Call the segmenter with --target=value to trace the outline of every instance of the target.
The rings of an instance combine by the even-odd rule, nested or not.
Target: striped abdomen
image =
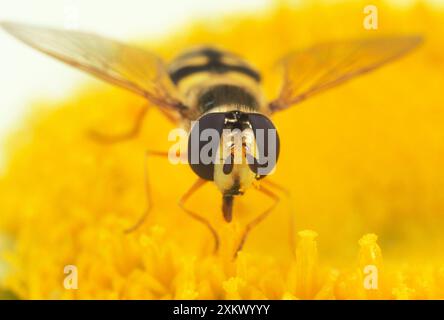
[[[256,110],[260,109],[262,101],[261,94],[259,86],[261,78],[259,73],[241,58],[231,53],[208,47],[194,49],[186,52],[175,59],[169,66],[169,74],[172,80],[176,85],[181,93],[186,105],[196,110],[198,114],[204,113],[214,108],[223,106],[244,107]]]

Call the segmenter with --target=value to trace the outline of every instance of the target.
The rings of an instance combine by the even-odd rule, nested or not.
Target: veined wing
[[[182,108],[180,101],[175,96],[175,89],[160,58],[153,54],[137,47],[128,45],[93,34],[78,31],[62,30],[8,22],[4,22],[0,25],[12,35],[32,47],[46,54],[108,82],[126,89],[144,97],[156,105],[175,109]]]
[[[320,44],[302,51],[291,53],[281,61],[284,69],[284,82],[279,97],[270,103],[270,111],[274,112],[285,109],[306,99],[316,94],[345,82],[355,77],[371,71],[406,54],[422,42],[422,38],[418,36],[400,36],[394,37],[375,38]]]

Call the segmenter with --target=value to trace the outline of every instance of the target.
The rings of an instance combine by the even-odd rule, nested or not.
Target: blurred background
[[[142,38],[150,40],[159,39],[180,27],[198,19],[210,16],[215,17],[230,13],[251,12],[263,12],[276,4],[274,0],[230,0],[220,1],[190,0],[180,1],[174,0],[152,1],[134,0],[109,2],[104,0],[89,1],[85,0],[43,0],[36,2],[24,0],[9,1],[0,0],[0,21],[13,21],[44,25],[61,28],[86,30],[121,40]],[[2,94],[0,108],[0,139],[12,128],[23,115],[28,103],[38,97],[61,98],[87,76],[73,69],[56,62],[42,54],[36,54],[33,50],[18,42],[9,35],[2,31],[0,37],[1,56],[0,65],[0,86]],[[392,0],[388,2],[401,8],[410,7],[416,3],[426,2],[437,7],[444,7],[444,0]],[[281,1],[283,2],[298,5],[304,4],[303,0]],[[336,3],[342,1],[328,0],[323,3]],[[0,162],[3,157],[0,150]]]
[[[172,0],[155,1],[133,0],[126,1],[50,0],[33,1],[21,0],[14,1],[0,0],[0,21],[13,21],[44,25],[60,28],[79,29],[90,31],[116,39],[125,40],[132,38],[142,38],[148,41],[161,38],[179,27],[210,15],[219,16],[229,13],[250,11],[261,11],[270,6],[271,2],[267,0],[219,1],[191,0],[182,1]],[[1,59],[0,64],[0,85],[2,96],[2,100],[0,104],[0,138],[4,136],[17,122],[22,117],[29,102],[40,97],[51,98],[60,98],[75,87],[78,83],[87,77],[80,72],[56,62],[42,54],[37,54],[33,50],[18,42],[2,30],[0,36]]]
[[[379,30],[369,31],[363,29],[364,8],[369,1],[276,1],[254,0],[195,1],[167,0],[157,1],[17,0],[12,2],[0,0],[0,19],[91,31],[124,41],[139,40],[168,59],[193,44],[216,43],[244,56],[265,73],[267,97],[276,97],[276,78],[268,71],[275,61],[290,50],[325,41],[389,34],[423,34],[426,40],[422,47],[396,62],[276,115],[273,120],[280,131],[282,151],[274,179],[291,190],[297,230],[311,229],[319,234],[318,246],[320,257],[336,266],[353,267],[360,237],[367,233],[377,233],[385,260],[411,264],[443,260],[444,234],[444,172],[442,168],[444,153],[444,99],[442,93],[444,78],[444,0],[409,0],[371,1],[379,8]],[[131,94],[94,80],[89,76],[32,50],[0,30],[0,140],[8,141],[0,152],[0,159],[8,158],[0,184],[0,250],[8,253],[9,270],[16,273],[2,285],[22,297],[72,296],[60,288],[63,266],[68,263],[78,264],[86,271],[83,276],[98,288],[89,288],[84,297],[100,297],[111,292],[116,278],[124,282],[142,258],[154,265],[145,239],[155,223],[165,229],[166,238],[181,249],[171,260],[201,252],[208,253],[209,232],[189,219],[174,204],[195,179],[188,168],[183,170],[160,161],[153,163],[154,198],[157,202],[152,221],[134,236],[123,238],[121,229],[137,219],[146,202],[143,184],[144,152],[148,147],[164,151],[169,145],[165,138],[170,128],[162,117],[154,112],[137,140],[108,147],[99,146],[84,138],[87,130],[97,128],[104,132],[122,132],[130,125],[142,102]],[[282,205],[252,233],[246,248],[248,252],[289,261],[292,257],[289,244],[287,206]],[[218,220],[220,195],[210,188],[190,204]],[[252,192],[239,202],[239,218],[244,222],[264,207],[264,199]],[[157,278],[157,274],[148,267],[133,277]],[[0,257],[0,275],[6,268]],[[110,266],[104,270],[96,269],[98,264]],[[159,251],[169,247],[162,240]]]

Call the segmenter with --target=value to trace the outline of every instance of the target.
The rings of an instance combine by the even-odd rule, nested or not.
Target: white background
[[[146,37],[147,39],[160,37],[199,17],[217,16],[224,13],[237,12],[244,10],[252,11],[265,9],[272,2],[265,0],[122,0],[0,0],[0,21],[14,21],[45,25],[59,28],[74,27],[122,40],[133,37]],[[0,142],[10,129],[16,125],[25,112],[30,100],[40,97],[55,97],[62,96],[76,84],[85,79],[86,75],[39,53],[19,42],[0,29]]]
[[[129,38],[156,38],[165,35],[195,19],[212,16],[216,17],[229,12],[250,11],[254,12],[263,10],[277,1],[268,0],[0,0],[0,21],[14,21],[46,25],[60,28],[74,27],[122,40]],[[88,76],[31,49],[14,39],[4,31],[0,29],[0,143],[10,129],[14,127],[26,111],[29,101],[39,97],[60,97]],[[414,4],[417,0],[390,0],[391,3],[406,6]],[[444,5],[444,0],[427,0],[431,3]],[[292,3],[304,2],[304,0],[286,0]]]

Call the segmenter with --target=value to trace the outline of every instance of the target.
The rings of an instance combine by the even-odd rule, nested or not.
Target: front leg
[[[214,239],[214,247],[213,252],[216,254],[219,248],[219,243],[220,243],[218,234],[209,221],[200,215],[189,209],[185,205],[189,198],[203,186],[207,181],[199,178],[191,187],[181,198],[178,203],[181,209],[186,213],[192,218],[196,220],[206,226],[211,233]]]
[[[151,187],[149,179],[148,160],[150,156],[155,156],[164,158],[168,158],[168,152],[160,151],[155,151],[149,150],[145,152],[144,178],[145,182],[145,190],[147,202],[147,206],[145,210],[134,225],[129,228],[125,230],[125,233],[131,233],[137,230],[141,226],[142,226],[149,214],[152,209],[153,203],[152,198]]]
[[[286,197],[288,205],[288,210],[287,210],[289,218],[289,230],[290,248],[293,255],[295,255],[296,246],[295,241],[296,237],[295,236],[295,216],[294,212],[295,212],[292,202],[293,198],[290,190],[276,182],[274,182],[269,179],[264,179],[262,183],[263,183],[267,185],[273,189],[277,190],[283,194]]]
[[[257,190],[273,200],[274,201],[272,205],[262,213],[246,225],[245,229],[241,237],[241,239],[237,248],[234,255],[234,258],[237,257],[239,251],[241,251],[249,234],[251,230],[255,227],[261,222],[275,209],[278,204],[280,200],[279,196],[267,188],[261,187],[261,188]]]

